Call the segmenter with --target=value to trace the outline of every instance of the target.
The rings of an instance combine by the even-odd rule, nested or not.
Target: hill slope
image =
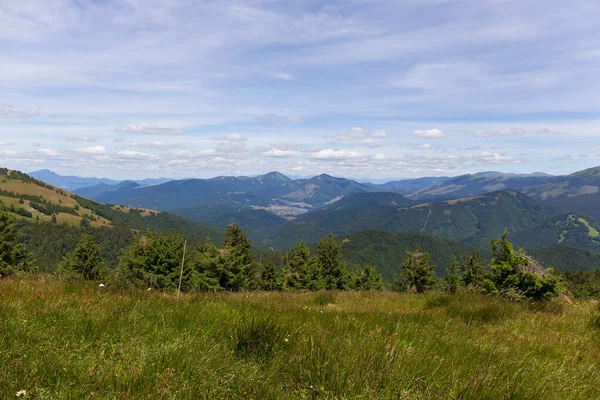
[[[331,232],[338,235],[348,234],[367,229],[383,229],[398,232],[422,232],[480,247],[487,247],[489,239],[499,237],[506,228],[511,232],[528,229],[541,224],[557,212],[552,209],[539,205],[526,196],[515,191],[500,191],[471,198],[451,200],[442,202],[417,204],[412,206],[382,205],[371,207],[337,207],[338,203],[343,205],[343,200],[326,209],[307,214],[283,225],[270,240],[272,244],[291,245],[300,238],[309,241],[315,241]],[[364,194],[365,199],[379,194]]]

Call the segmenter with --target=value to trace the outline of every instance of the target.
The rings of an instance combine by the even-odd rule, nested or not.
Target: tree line
[[[280,260],[255,255],[250,242],[241,228],[234,224],[229,226],[224,236],[222,246],[218,247],[209,239],[193,243],[186,249],[184,236],[179,233],[161,233],[151,230],[136,235],[123,250],[114,269],[106,268],[102,248],[89,234],[83,234],[74,249],[65,254],[56,271],[59,276],[69,279],[98,280],[124,285],[161,290],[174,290],[178,287],[180,278],[182,291],[317,290],[382,290],[386,288],[381,276],[374,267],[368,264],[358,268],[348,268],[342,257],[342,244],[331,234],[319,241],[314,252],[304,242],[300,242]],[[529,298],[541,299],[556,297],[565,289],[561,275],[551,269],[543,269],[521,249],[514,249],[506,232],[500,239],[491,241],[492,259],[488,266],[481,263],[479,251],[461,260],[454,259],[442,279],[436,278],[429,254],[418,249],[407,253],[390,288],[396,291],[421,293],[435,288],[450,292],[472,290],[505,296],[518,300]],[[15,220],[9,213],[0,210],[0,275],[6,276],[18,271],[35,272],[36,266],[26,248],[19,240],[20,233]]]

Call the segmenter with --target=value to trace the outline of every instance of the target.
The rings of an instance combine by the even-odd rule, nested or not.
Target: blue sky
[[[600,164],[600,1],[526,0],[281,1],[103,0],[0,0],[0,165],[27,171],[48,168],[63,174],[117,178],[168,177],[209,177],[219,175],[252,175],[277,170],[297,177],[325,173],[365,180],[378,180],[436,175],[455,175],[486,170],[565,173]]]

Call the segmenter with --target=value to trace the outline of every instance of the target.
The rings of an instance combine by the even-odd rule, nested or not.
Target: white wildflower
[[[16,393],[16,397],[26,396],[27,394],[26,390],[21,390]]]
[[[105,286],[102,282],[101,284],[100,282],[99,287],[104,287]]]
[[[153,289],[149,288],[148,287],[147,291],[151,291]]]

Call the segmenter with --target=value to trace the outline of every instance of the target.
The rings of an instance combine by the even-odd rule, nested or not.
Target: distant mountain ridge
[[[500,190],[517,190],[541,203],[579,214],[600,219],[600,209],[597,205],[600,198],[600,166],[564,176],[554,176],[542,173],[520,174],[487,171],[454,177],[430,177],[392,181],[382,184],[364,183],[323,174],[310,178],[292,179],[276,171],[254,177],[242,176],[223,176],[207,179],[191,179],[175,180],[150,186],[142,182],[128,183],[101,182],[93,186],[74,189],[77,194],[102,202],[165,211],[177,210],[181,212],[187,208],[221,205],[250,208],[260,208],[281,216],[297,216],[332,204],[353,193],[387,192],[400,194],[416,202],[437,201],[472,197]]]
[[[89,178],[74,176],[63,176],[47,169],[43,169],[28,173],[29,176],[66,190],[75,191],[76,189],[85,188],[97,185],[104,185],[108,186],[117,185],[124,181],[121,181],[104,178]],[[154,185],[164,183],[171,180],[167,178],[148,178],[134,181],[140,185]]]

